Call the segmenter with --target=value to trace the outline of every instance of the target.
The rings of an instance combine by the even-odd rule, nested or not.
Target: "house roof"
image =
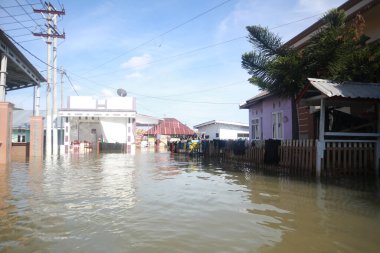
[[[267,91],[263,91],[261,92],[255,96],[247,100],[238,107],[241,109],[248,109],[253,105],[268,97],[274,95]]]
[[[380,3],[380,1],[376,0],[348,0],[337,8],[339,10],[344,10],[347,16],[348,20],[352,19],[358,14],[362,14],[366,12],[372,8]],[[294,47],[298,48],[303,47],[313,34],[315,34],[317,31],[319,29],[325,25],[324,19],[319,19],[319,20],[295,36],[285,43],[285,46]]]
[[[229,125],[236,126],[249,127],[249,125],[247,124],[235,122],[231,122],[223,121],[212,120],[212,121],[205,122],[194,126],[194,128],[198,128],[197,129],[201,127],[210,125],[217,124]]]
[[[341,83],[329,80],[312,78],[308,78],[310,84],[314,87],[324,95],[328,97],[336,97],[356,99],[358,98],[367,99],[380,99],[380,83],[370,83],[348,82],[343,82]]]
[[[147,135],[155,135],[159,134],[164,135],[193,135],[195,132],[188,127],[177,120],[178,119],[172,118],[164,118],[162,122],[159,124],[153,127],[146,132]]]

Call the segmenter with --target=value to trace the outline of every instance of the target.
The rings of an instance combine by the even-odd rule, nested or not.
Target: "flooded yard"
[[[0,252],[379,252],[380,210],[379,185],[369,180],[353,184],[345,180],[318,183],[313,179],[304,180],[279,176],[272,176],[244,168],[226,168],[211,161],[204,161],[183,156],[174,156],[169,153],[139,152],[135,155],[107,154],[96,156],[72,156],[27,163],[14,163],[8,168],[0,168]]]

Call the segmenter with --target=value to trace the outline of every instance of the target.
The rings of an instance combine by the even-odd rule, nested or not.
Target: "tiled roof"
[[[146,132],[147,135],[155,135],[159,134],[164,135],[193,135],[195,132],[188,127],[177,120],[178,119],[172,118],[164,118],[162,122],[159,124],[153,127]]]

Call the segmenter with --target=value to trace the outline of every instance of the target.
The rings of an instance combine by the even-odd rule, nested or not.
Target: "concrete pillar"
[[[42,158],[43,156],[43,152],[44,134],[44,130],[43,117],[41,116],[32,116],[30,122],[30,148],[29,155],[32,159],[32,157],[37,158]]]
[[[5,102],[0,102],[0,157],[0,164],[9,164],[11,160],[11,154],[12,136],[12,132],[13,104]]]
[[[319,178],[321,174],[322,162],[323,157],[324,159],[325,141],[324,137],[325,133],[325,99],[323,98],[321,99],[320,112],[319,131],[319,140],[317,141],[316,164],[316,174],[317,178]]]
[[[6,88],[6,84],[7,66],[7,55],[3,53],[2,55],[1,53],[1,58],[0,75],[0,102],[5,102],[5,97],[6,91],[5,93]]]

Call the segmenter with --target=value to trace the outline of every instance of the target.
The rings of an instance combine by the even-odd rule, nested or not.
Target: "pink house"
[[[240,107],[240,109],[249,109],[249,132],[250,140],[256,140],[277,139],[282,140],[295,138],[297,135],[295,123],[295,116],[293,112],[295,112],[295,103],[292,99],[284,97],[280,97],[269,93],[269,92],[264,91],[246,101]]]

